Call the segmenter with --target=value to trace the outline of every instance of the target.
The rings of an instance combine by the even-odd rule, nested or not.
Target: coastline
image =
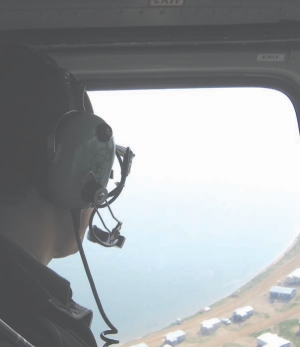
[[[254,276],[250,278],[244,283],[235,291],[234,291],[228,295],[221,298],[210,305],[207,306],[213,307],[217,306],[220,302],[225,300],[230,297],[236,293],[240,292],[242,289],[250,285],[251,285],[252,280],[253,281],[260,276],[265,274],[266,273],[274,267],[279,265],[281,260],[291,252],[293,248],[297,246],[298,243],[300,247],[300,231],[299,231],[289,244],[272,262],[267,265]],[[191,315],[183,319],[189,319],[195,315]]]
[[[268,270],[275,265],[289,253],[297,244],[300,240],[300,230],[298,230],[294,237],[288,246],[284,249],[282,253],[276,257],[273,261],[261,270],[255,277],[263,273]]]
[[[275,258],[271,263],[266,266],[253,277],[248,280],[235,291],[228,295],[217,300],[209,306],[212,310],[204,314],[199,313],[200,308],[196,313],[181,319],[183,324],[177,325],[176,322],[159,330],[127,342],[120,345],[125,346],[129,346],[144,342],[151,346],[151,342],[157,335],[161,335],[160,342],[166,333],[173,330],[183,329],[186,324],[196,320],[206,319],[213,317],[215,310],[222,311],[223,306],[225,309],[228,301],[232,301],[233,299],[242,297],[247,292],[255,287],[271,275],[275,270],[279,268],[291,259],[297,258],[297,253],[299,253],[299,267],[300,265],[300,234],[298,230],[288,247],[284,249],[282,253]],[[274,286],[277,282],[273,284]],[[157,347],[161,344],[157,345]]]

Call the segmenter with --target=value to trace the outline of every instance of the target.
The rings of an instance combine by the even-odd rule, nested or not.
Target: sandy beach
[[[161,346],[166,333],[180,329],[186,333],[186,339],[179,346],[186,347],[192,345],[200,345],[212,347],[218,347],[226,345],[245,346],[256,346],[256,339],[253,334],[267,329],[276,333],[278,324],[283,321],[295,318],[300,319],[300,288],[297,288],[297,293],[295,297],[288,302],[278,302],[270,303],[269,298],[269,291],[272,286],[283,284],[287,275],[300,266],[300,236],[298,235],[288,249],[271,264],[238,290],[227,297],[211,305],[211,310],[204,313],[200,313],[201,306],[199,312],[194,315],[183,320],[181,325],[173,325],[139,339],[131,341],[123,345],[124,347],[135,345],[144,342],[150,347],[157,347]],[[230,317],[234,309],[248,305],[254,307],[254,315],[240,324],[223,325],[211,335],[205,336],[200,333],[200,323],[206,319],[215,318],[226,318]]]

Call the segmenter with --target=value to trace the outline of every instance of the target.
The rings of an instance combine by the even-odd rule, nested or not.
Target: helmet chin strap
[[[114,326],[107,317],[105,313],[98,294],[94,281],[92,277],[86,257],[83,249],[81,240],[80,235],[81,213],[81,209],[71,209],[71,214],[72,216],[75,233],[77,244],[80,254],[90,285],[94,297],[99,311],[103,319],[107,325],[111,329],[103,331],[100,335],[101,339],[105,342],[104,347],[107,347],[113,344],[118,344],[120,341],[113,339],[109,338],[105,335],[117,334],[118,330]]]

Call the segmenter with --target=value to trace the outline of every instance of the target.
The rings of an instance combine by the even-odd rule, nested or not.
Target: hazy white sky
[[[117,144],[131,147],[136,155],[132,172],[138,181],[144,179],[150,186],[162,183],[191,185],[211,183],[228,184],[236,184],[242,189],[300,191],[300,152],[298,128],[294,109],[290,100],[282,93],[274,90],[250,88],[222,89],[149,90],[133,91],[92,92],[90,95],[95,113],[107,121],[112,126]]]

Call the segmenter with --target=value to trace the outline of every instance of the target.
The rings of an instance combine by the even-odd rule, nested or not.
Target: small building
[[[233,316],[232,314],[231,320],[234,322],[239,322],[243,321],[247,319],[254,314],[254,309],[250,306],[245,306],[240,308],[239,308],[233,311]]]
[[[230,325],[231,324],[231,320],[228,318],[221,318],[221,322],[225,324],[226,325]]]
[[[277,286],[272,286],[270,290],[270,300],[289,300],[293,298],[296,294],[296,288]]]
[[[149,346],[145,343],[141,343],[139,344],[138,344],[130,346],[131,347],[147,347]]]
[[[275,334],[273,334],[269,332],[267,332],[257,337],[257,346],[260,347],[264,346],[267,347],[290,347],[290,341],[284,339]]]
[[[171,332],[164,336],[165,337],[164,344],[168,344],[172,346],[176,345],[185,340],[186,334],[181,330],[176,330],[178,331]]]
[[[214,331],[219,328],[221,324],[221,320],[217,318],[213,318],[206,320],[201,323],[200,324],[200,329],[203,334],[210,334]]]
[[[207,306],[203,308],[198,312],[202,314],[203,313],[208,312],[212,309],[208,306]]]
[[[178,325],[182,324],[182,319],[181,318],[177,318],[176,321],[177,326]]]
[[[298,268],[296,269],[286,277],[284,284],[287,285],[300,285],[300,268]]]

